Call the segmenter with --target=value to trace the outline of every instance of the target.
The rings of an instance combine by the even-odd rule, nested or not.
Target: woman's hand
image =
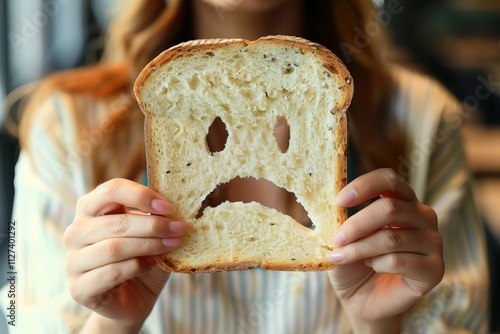
[[[346,220],[334,237],[334,242],[339,248],[329,255],[331,261],[339,265],[329,273],[331,282],[344,309],[350,318],[355,331],[366,333],[381,331],[388,333],[397,328],[400,314],[415,303],[441,281],[444,273],[444,265],[442,251],[442,240],[437,227],[437,216],[431,208],[419,202],[409,185],[391,169],[379,169],[366,174],[354,180],[339,193],[337,204],[344,207],[352,207],[375,198],[379,198]]]
[[[175,212],[175,208],[160,195],[152,190],[137,183],[123,179],[114,179],[101,185],[78,201],[74,222],[65,231],[64,240],[68,250],[66,267],[71,295],[79,303],[97,312],[100,316],[94,315],[92,319],[99,319],[103,322],[108,317],[107,324],[115,324],[124,331],[134,328],[139,329],[151,310],[169,275],[157,266],[154,256],[174,249],[182,243],[182,236],[187,230],[186,225],[169,217]],[[126,208],[135,208],[140,211],[129,212]]]

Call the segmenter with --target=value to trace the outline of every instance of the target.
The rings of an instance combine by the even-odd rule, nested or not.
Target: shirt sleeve
[[[445,274],[441,283],[408,312],[403,333],[487,333],[489,321],[488,300],[488,274],[486,244],[483,223],[478,214],[474,198],[471,177],[463,150],[460,127],[466,116],[457,106],[454,105],[443,113],[431,143],[434,147],[427,146],[432,152],[428,172],[426,193],[424,202],[432,207],[437,213],[439,230],[442,236],[444,246]]]
[[[84,155],[66,148],[75,144],[75,127],[67,107],[68,100],[62,96],[53,96],[41,105],[30,121],[33,125],[29,138],[29,151],[21,151],[16,168],[13,220],[15,224],[16,241],[14,249],[16,257],[13,269],[15,273],[15,298],[7,298],[6,286],[1,293],[2,309],[5,313],[6,308],[14,302],[15,308],[15,317],[6,318],[14,321],[8,326],[10,333],[70,333],[76,328],[80,327],[86,317],[86,311],[69,296],[64,266],[66,251],[63,241],[64,228],[72,222],[76,201],[83,193],[85,188],[83,167]]]

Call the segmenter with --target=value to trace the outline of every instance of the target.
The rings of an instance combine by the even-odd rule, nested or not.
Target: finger
[[[134,258],[106,265],[85,273],[70,281],[69,288],[72,298],[81,304],[92,309],[97,307],[98,302],[102,301],[101,297],[112,289],[134,277],[142,275],[148,272],[157,264],[153,257],[146,257],[144,258]]]
[[[360,261],[377,256],[393,253],[411,253],[423,255],[427,255],[439,251],[439,245],[433,242],[434,240],[426,236],[427,233],[412,229],[402,228],[387,228],[379,231],[360,240],[337,249],[329,255],[331,261],[338,264],[347,264]]]
[[[117,238],[100,241],[78,251],[78,261],[67,262],[67,272],[75,274],[90,271],[109,264],[123,261],[128,259],[140,257],[157,255],[168,252],[180,246],[183,241],[181,237],[174,237],[170,238]]]
[[[114,215],[108,215],[95,217],[91,219],[87,219],[84,224],[78,224],[76,223],[69,225],[64,234],[64,239],[65,243],[68,247],[79,248],[107,239],[121,237],[128,237],[145,238],[149,237],[158,238],[164,238],[184,235],[189,229],[188,225],[183,222],[166,218],[162,216],[138,214],[118,214]]]
[[[437,229],[437,217],[435,212],[429,207],[419,203],[413,203],[391,198],[381,198],[347,219],[340,227],[335,234],[333,238],[334,245],[341,246],[347,244],[373,233],[382,228],[389,227],[409,227],[425,231]]]
[[[149,188],[130,180],[124,179],[113,179],[98,186],[91,192],[81,197],[77,204],[77,214],[87,216],[100,216],[114,211],[123,206],[127,207],[136,208],[144,212],[165,215],[172,215],[176,211],[173,205],[168,202],[162,195]]]
[[[344,207],[352,207],[379,196],[395,198],[408,201],[412,201],[416,199],[414,191],[411,188],[402,177],[393,170],[384,168],[372,171],[357,178],[351,182],[339,192],[335,201],[336,205]]]
[[[424,255],[412,253],[391,253],[378,256],[366,260],[365,264],[373,269],[376,273],[395,274],[402,275],[407,282],[411,284],[413,288],[422,289],[423,294],[429,291],[425,288],[431,288],[440,282],[444,274],[444,264],[441,257],[433,255]]]
[[[416,228],[425,231],[437,228],[437,217],[432,209],[419,203],[411,202],[389,198],[381,198],[347,219],[336,232],[333,241],[338,247],[362,238],[377,231],[381,228],[388,226],[407,227]]]

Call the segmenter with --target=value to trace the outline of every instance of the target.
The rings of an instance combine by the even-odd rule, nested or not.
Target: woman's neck
[[[250,40],[254,40],[260,37],[270,35],[279,35],[304,36],[305,32],[304,1],[300,0],[285,1],[283,5],[278,5],[274,8],[261,12],[254,12],[239,10],[235,8],[217,8],[203,1],[197,0],[193,0],[194,38],[241,38]]]

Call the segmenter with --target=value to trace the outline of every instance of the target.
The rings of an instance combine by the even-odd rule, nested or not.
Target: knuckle
[[[110,216],[110,218],[106,223],[105,225],[109,232],[116,235],[122,235],[126,233],[130,226],[130,220],[129,215],[125,214],[118,214],[120,215],[116,215]]]
[[[405,262],[403,258],[403,257],[398,254],[395,254],[394,253],[386,255],[386,265],[393,271],[395,271],[395,269],[401,268],[405,266]]]
[[[353,217],[353,218],[350,219],[349,224],[344,226],[343,228],[349,238],[354,238],[358,236],[362,233],[362,224],[360,220]]]
[[[443,245],[443,240],[441,235],[435,228],[427,233],[429,238],[440,252],[442,253]]]
[[[362,176],[356,179],[356,181],[358,184],[356,188],[357,189],[367,189],[371,188],[372,184],[372,182],[368,176],[366,175],[362,175]]]
[[[87,210],[95,200],[94,195],[95,197],[95,193],[96,192],[92,191],[85,194],[78,198],[78,199],[75,206],[75,219],[80,216],[86,216],[87,214]]]
[[[428,219],[433,225],[434,226],[438,227],[438,218],[437,214],[431,207],[427,206],[425,206],[425,210],[427,217],[428,215]]]
[[[157,250],[157,244],[150,238],[141,238],[139,241],[138,249],[139,249],[141,253],[148,254]]]
[[[437,271],[437,273],[436,278],[434,283],[437,285],[443,278],[445,273],[445,265],[444,261],[442,257],[439,257],[436,261],[435,267]]]
[[[362,253],[360,249],[357,247],[351,246],[348,246],[344,247],[344,256],[352,261],[356,261],[360,259],[362,257],[361,253]]]
[[[122,275],[122,273],[118,266],[114,264],[111,264],[102,268],[101,267],[100,273],[101,279],[105,282],[115,283],[115,282],[119,281]]]
[[[72,224],[68,225],[64,231],[63,236],[63,242],[67,249],[75,249],[80,247],[86,242],[87,234],[89,233],[88,224],[85,224],[85,221],[80,222],[75,220]]]
[[[110,196],[119,190],[121,182],[121,179],[117,178],[115,178],[101,184],[97,186],[96,190],[100,192],[105,196]]]
[[[429,268],[432,268],[430,272],[429,273],[429,283],[432,287],[433,286],[437,285],[443,279],[445,272],[445,264],[443,258],[440,256],[433,256],[428,263]]]
[[[88,299],[87,290],[83,288],[79,280],[77,279],[70,279],[68,283],[68,288],[71,298],[77,302],[85,306],[86,305],[86,300]]]
[[[137,203],[149,203],[152,199],[152,193],[151,189],[144,187],[136,187],[138,188],[134,189],[134,199],[136,202]]]
[[[101,246],[101,254],[107,258],[112,259],[116,258],[120,253],[122,247],[121,242],[119,239],[111,239],[104,241],[102,245]]]
[[[381,206],[381,208],[384,214],[390,217],[391,217],[398,213],[400,209],[399,201],[396,200],[391,198],[383,198],[378,200]]]
[[[63,241],[66,247],[69,248],[73,243],[75,239],[75,235],[79,234],[75,230],[77,229],[73,223],[66,228],[63,235]]]
[[[71,298],[78,302],[81,302],[83,299],[81,295],[81,293],[82,289],[79,289],[75,281],[76,280],[70,279],[68,282],[68,288]]]
[[[397,185],[401,182],[404,182],[404,179],[396,172],[391,168],[384,168],[382,170],[384,178],[387,184],[389,185],[390,189],[395,189]]]
[[[87,201],[89,194],[84,194],[86,195],[82,195],[77,201],[75,209],[76,215],[84,210],[85,205]]]
[[[154,236],[161,236],[165,235],[165,231],[167,227],[168,229],[168,224],[165,224],[164,218],[160,216],[152,215],[151,215],[148,221],[148,223],[147,227],[149,235]]]
[[[395,229],[386,229],[384,235],[383,242],[384,246],[391,250],[395,250],[399,249],[402,245],[403,242],[401,234]]]

